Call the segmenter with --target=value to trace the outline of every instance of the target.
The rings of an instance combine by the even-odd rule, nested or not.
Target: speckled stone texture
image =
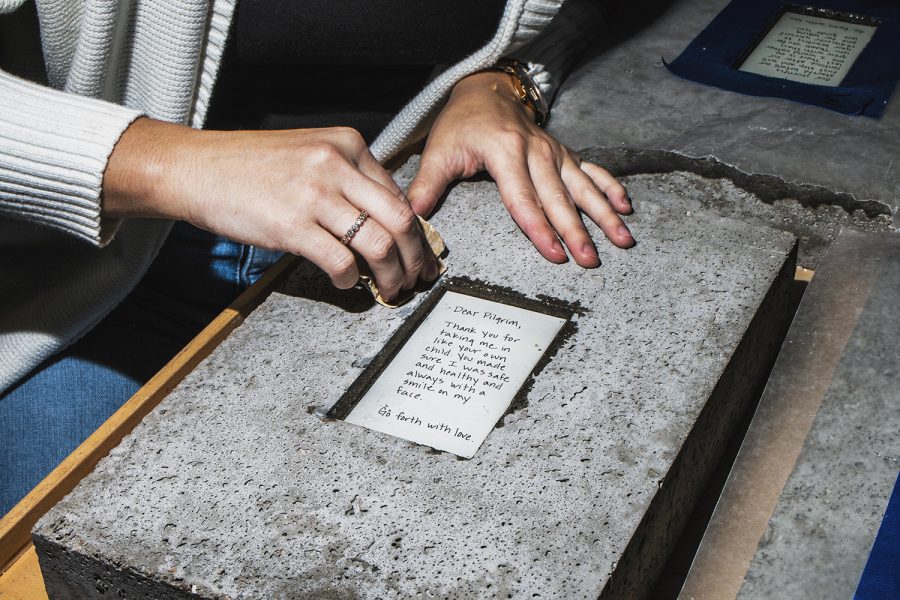
[[[632,198],[651,197],[680,211],[681,218],[690,219],[697,213],[709,213],[739,220],[746,223],[771,227],[791,233],[798,238],[798,264],[813,270],[841,231],[886,232],[894,230],[891,220],[887,215],[868,217],[862,209],[849,210],[834,204],[824,203],[813,206],[805,206],[795,199],[788,196],[769,197],[766,201],[748,190],[755,188],[756,175],[743,179],[739,187],[729,174],[713,178],[686,171],[677,171],[669,173],[638,173],[619,177]],[[588,149],[580,153],[587,159],[601,165],[614,168],[609,161],[609,152],[605,149]]]
[[[753,559],[738,597],[744,600],[778,598],[827,600],[852,598],[879,526],[900,467],[900,307],[900,234],[867,235],[851,234],[840,237],[824,265],[833,288],[824,292],[838,293],[842,282],[846,289],[846,310],[863,309],[850,336],[796,464],[786,484]],[[819,323],[816,332],[818,336],[829,336],[827,323]],[[856,284],[865,279],[871,287]]]
[[[863,209],[869,218],[894,219],[894,226],[900,226],[900,171],[900,94],[896,90],[882,119],[846,115],[782,99],[747,96],[681,79],[667,71],[662,60],[674,60],[726,4],[729,0],[657,0],[649,2],[619,2],[619,15],[598,37],[594,56],[569,78],[554,104],[549,125],[549,131],[573,148],[607,147],[606,163],[622,174],[683,170],[716,177],[730,176],[767,201],[790,197],[804,205],[835,204],[852,210]]]
[[[636,199],[636,213],[628,220],[640,244],[627,251],[599,243],[603,265],[591,271],[541,260],[502,207],[492,182],[466,182],[455,187],[432,220],[450,246],[449,272],[512,288],[530,298],[545,294],[582,305],[576,331],[535,380],[524,406],[504,417],[473,459],[467,460],[341,422],[317,417],[341,396],[423,298],[394,311],[378,307],[362,292],[338,293],[311,265],[302,265],[72,492],[38,523],[33,534],[47,586],[52,598],[508,598],[560,598],[635,597],[647,592],[735,421],[764,380],[786,326],[796,242],[789,234],[700,212],[685,217],[683,207],[649,192]]]

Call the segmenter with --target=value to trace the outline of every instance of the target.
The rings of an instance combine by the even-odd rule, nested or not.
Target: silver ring
[[[359,215],[351,227],[349,228],[340,241],[343,245],[348,246],[368,217],[368,213],[365,211],[361,211]]]

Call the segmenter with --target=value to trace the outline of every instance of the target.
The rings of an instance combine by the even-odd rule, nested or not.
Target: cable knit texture
[[[5,390],[32,368],[86,333],[132,290],[148,268],[169,232],[169,221],[133,218],[119,224],[101,218],[101,183],[110,152],[126,127],[141,114],[173,122],[202,125],[234,7],[234,0],[216,0],[211,4],[198,0],[36,0],[44,56],[50,89],[0,73],[0,216],[0,243],[5,251],[0,276],[0,391]],[[16,9],[23,1],[0,0],[0,12]]]
[[[24,0],[0,0],[0,14],[11,12],[19,7],[24,4]]]
[[[379,161],[386,161],[400,151],[408,140],[415,135],[417,129],[446,99],[453,86],[463,77],[491,66],[501,57],[521,47],[536,37],[539,32],[551,22],[562,4],[562,0],[508,0],[497,32],[486,45],[461,62],[443,71],[410,102],[376,139],[370,148],[373,154]]]
[[[234,0],[35,0],[49,88],[0,72],[0,246],[5,252],[0,274],[0,393],[31,369],[87,332],[130,292],[148,268],[168,233],[170,222],[133,218],[119,223],[101,218],[101,184],[108,157],[123,131],[140,115],[203,127],[235,7]],[[521,51],[534,66],[537,81],[550,96],[561,78],[549,75],[551,62],[539,60],[544,53],[559,63],[560,41],[571,35],[573,19],[554,19],[564,0],[509,0],[495,36],[486,45],[459,63],[447,67],[399,113],[372,145],[372,152],[384,161],[408,144],[417,128],[444,102],[451,88],[464,76],[488,67],[505,55]],[[21,8],[28,0],[0,0],[0,15]],[[592,0],[572,0],[567,4],[588,6]]]
[[[0,212],[60,229],[94,244],[102,245],[110,240],[116,223],[103,222],[98,199],[102,180],[102,168],[120,134],[140,113],[111,103],[38,88],[24,81],[0,72],[0,131],[3,137],[0,159]]]

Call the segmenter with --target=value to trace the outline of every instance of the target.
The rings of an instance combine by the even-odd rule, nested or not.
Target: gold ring
[[[349,228],[340,241],[343,245],[348,246],[353,238],[357,233],[368,217],[368,213],[365,211],[361,211],[359,215],[351,227]]]

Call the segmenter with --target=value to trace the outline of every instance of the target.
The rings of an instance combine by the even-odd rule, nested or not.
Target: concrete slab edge
[[[51,598],[77,598],[81,600],[107,600],[111,598],[142,598],[158,600],[196,600],[190,589],[180,589],[178,582],[170,581],[164,582],[151,580],[144,575],[111,563],[99,561],[96,557],[68,550],[54,541],[33,533],[33,541],[39,556],[50,557],[57,555],[66,555],[55,559],[39,561],[46,589],[52,593]],[[78,568],[61,570],[54,568],[60,565],[78,565]]]
[[[590,147],[593,156],[610,172],[619,177],[641,174],[664,173],[684,171],[710,178],[725,178],[768,203],[787,198],[795,199],[803,206],[814,208],[821,205],[836,205],[851,213],[860,209],[869,218],[885,215],[892,217],[895,227],[900,228],[900,211],[894,211],[888,203],[872,198],[860,199],[849,193],[836,191],[823,186],[790,181],[771,174],[746,172],[734,165],[722,161],[712,155],[694,156],[670,150],[642,148],[614,147]]]
[[[761,395],[790,325],[790,306],[797,252],[795,243],[727,366],[689,436],[682,446],[665,480],[659,483],[659,489],[600,595],[600,599],[646,598],[652,590],[717,465],[715,461],[705,460],[708,456],[718,457],[722,455],[737,425]]]

